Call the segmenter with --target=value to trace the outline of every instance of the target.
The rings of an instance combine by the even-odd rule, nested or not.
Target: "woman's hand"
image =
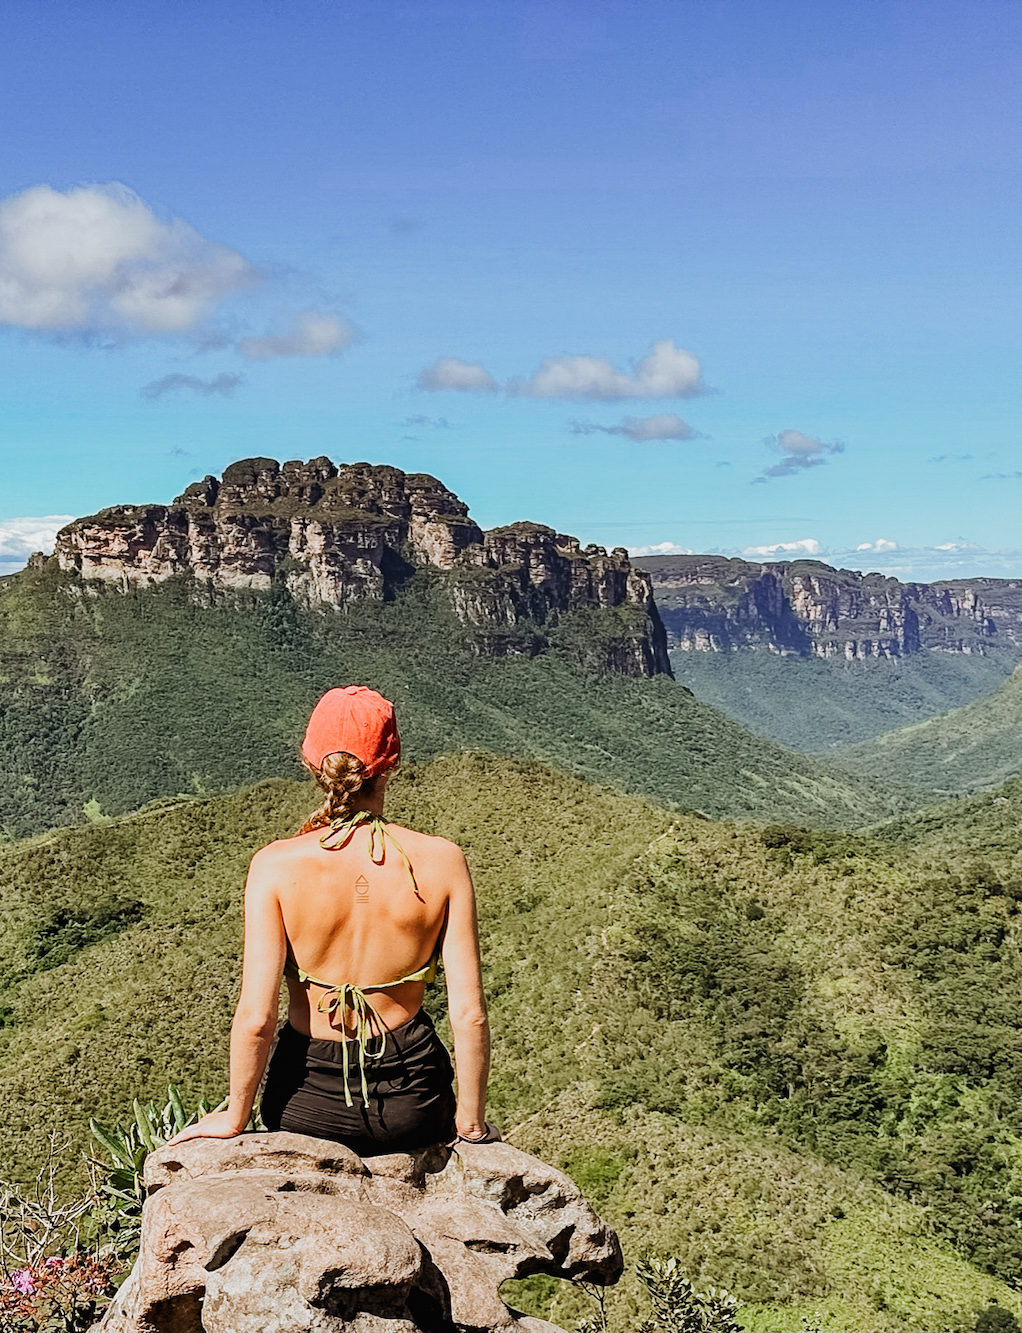
[[[503,1141],[498,1129],[488,1121],[481,1126],[474,1124],[456,1124],[458,1140],[473,1143],[486,1143]]]
[[[166,1146],[175,1146],[191,1139],[203,1137],[222,1139],[232,1138],[242,1133],[246,1126],[238,1125],[236,1117],[229,1111],[215,1111],[205,1115],[195,1124],[187,1127],[170,1140]]]

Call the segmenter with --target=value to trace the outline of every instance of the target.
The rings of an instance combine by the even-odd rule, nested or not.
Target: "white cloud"
[[[74,518],[70,515],[48,515],[39,517],[17,517],[0,520],[0,573],[11,573],[23,567],[29,555],[37,551],[47,554],[52,553],[57,532]]]
[[[742,549],[741,554],[747,557],[754,556],[758,557],[775,558],[787,556],[818,556],[823,552],[823,548],[818,540],[811,538],[804,538],[792,542],[753,546]]]
[[[344,349],[352,343],[356,336],[354,328],[344,319],[334,314],[310,310],[302,313],[295,319],[289,332],[285,334],[242,338],[237,345],[242,355],[251,360],[265,360],[284,357],[313,357],[329,355]]]
[[[133,192],[121,184],[79,186],[62,193],[42,183],[0,201],[0,323],[37,331],[102,333],[139,336],[187,333],[202,323],[225,296],[252,281],[256,272],[239,253],[208,240],[179,218],[163,221]]]
[[[546,358],[528,381],[514,380],[507,385],[508,395],[541,398],[604,401],[618,401],[624,399],[691,397],[703,392],[700,363],[692,352],[677,347],[671,339],[661,339],[654,343],[650,352],[636,364],[631,374],[620,371],[606,358],[573,355]]]
[[[421,371],[416,382],[416,387],[423,390],[492,393],[498,392],[498,384],[492,375],[479,363],[472,363],[453,357],[442,357]]]
[[[204,396],[217,396],[230,397],[245,380],[241,374],[222,373],[209,380],[185,374],[175,373],[150,382],[141,388],[140,395],[147,400],[154,401],[159,399],[169,392],[185,390]]]
[[[696,554],[693,550],[669,541],[665,541],[659,544],[628,548],[630,555],[635,557],[644,556],[669,555],[689,555]]]
[[[782,455],[782,461],[766,469],[757,480],[791,475],[799,471],[825,464],[827,455],[842,453],[845,447],[841,441],[826,442],[793,429],[786,429],[765,441]]]
[[[856,551],[863,552],[890,553],[898,549],[897,543],[891,540],[879,537],[876,541],[863,543],[856,546]]]
[[[697,431],[675,414],[657,414],[646,418],[626,417],[618,424],[609,426],[583,421],[573,421],[568,428],[573,434],[588,435],[599,433],[626,437],[638,442],[659,441],[687,441],[697,438]]]

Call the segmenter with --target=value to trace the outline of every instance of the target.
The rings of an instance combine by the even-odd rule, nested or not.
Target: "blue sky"
[[[8,0],[0,20],[0,408],[5,483],[0,498],[0,564],[46,538],[45,516],[81,514],[115,502],[167,501],[195,478],[243,456],[362,458],[435,474],[462,496],[485,527],[527,516],[601,544],[768,553],[786,546],[843,564],[919,577],[1022,573],[1020,348],[1022,5],[1011,3],[730,0],[353,3],[30,3]]]

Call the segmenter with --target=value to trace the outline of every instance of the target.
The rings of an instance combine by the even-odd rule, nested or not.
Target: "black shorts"
[[[267,1129],[299,1133],[342,1143],[363,1157],[390,1152],[407,1152],[438,1142],[450,1142],[455,1136],[452,1062],[428,1015],[421,1009],[410,1021],[387,1033],[385,1053],[378,1059],[366,1059],[365,1070],[369,1095],[368,1106],[363,1104],[358,1052],[353,1042],[348,1043],[349,1068],[347,1081],[353,1105],[345,1104],[341,1041],[307,1037],[286,1023],[282,1029],[268,1069],[261,1110]]]

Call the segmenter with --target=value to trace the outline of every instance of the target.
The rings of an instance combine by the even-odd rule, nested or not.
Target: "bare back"
[[[413,1017],[422,1005],[424,981],[389,984],[421,969],[433,956],[447,921],[452,889],[457,885],[465,859],[452,842],[387,823],[382,864],[370,856],[370,828],[357,827],[346,845],[332,850],[321,845],[322,829],[270,845],[259,854],[274,888],[291,957],[302,971],[334,986],[350,981],[368,993],[383,1025],[392,1030]],[[317,1038],[339,1037],[341,1016],[318,1010],[324,987],[289,976],[289,1020],[293,1028]],[[414,887],[400,853],[402,849],[414,871]]]

